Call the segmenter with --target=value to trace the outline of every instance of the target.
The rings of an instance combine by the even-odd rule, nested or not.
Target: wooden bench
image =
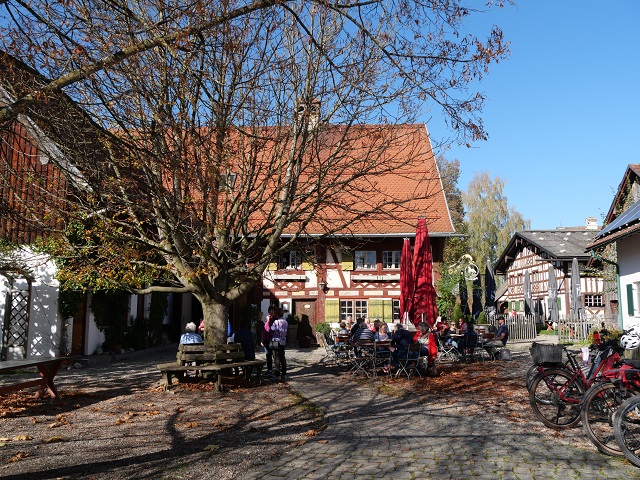
[[[203,377],[206,373],[217,374],[216,388],[222,391],[222,377],[224,373],[237,373],[243,372],[247,380],[251,380],[251,375],[254,368],[256,369],[256,384],[261,382],[261,369],[267,362],[263,360],[246,360],[241,344],[236,343],[221,345],[207,346],[200,344],[179,344],[175,362],[158,364],[157,368],[162,372],[164,389],[169,390],[174,376],[182,383],[194,377],[187,376],[187,372],[195,372],[195,378]]]

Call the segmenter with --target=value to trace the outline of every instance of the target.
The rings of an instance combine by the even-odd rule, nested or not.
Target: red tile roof
[[[453,227],[427,130],[423,124],[393,126],[383,125],[369,125],[346,128],[338,125],[326,127],[319,136],[318,148],[309,154],[302,169],[299,188],[304,191],[318,181],[319,174],[326,185],[336,185],[342,189],[339,193],[329,188],[330,200],[314,215],[314,219],[305,229],[305,233],[312,235],[322,234],[330,231],[337,235],[373,236],[382,235],[414,235],[419,215],[426,218],[430,234],[435,236],[451,234],[455,231]],[[363,177],[357,176],[358,168],[363,168]],[[292,233],[298,230],[298,226],[292,226],[288,231]],[[254,217],[254,221],[260,222],[260,218]],[[330,168],[333,160],[335,168]],[[267,146],[265,156],[269,154]]]

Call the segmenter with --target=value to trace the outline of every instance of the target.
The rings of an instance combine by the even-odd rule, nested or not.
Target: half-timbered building
[[[349,318],[365,317],[391,322],[399,319],[400,277],[401,250],[404,238],[414,238],[418,217],[425,216],[428,225],[436,276],[442,257],[445,240],[455,233],[426,126],[421,124],[396,127],[405,130],[397,137],[403,141],[384,154],[391,156],[409,154],[413,160],[404,170],[377,177],[376,195],[392,197],[403,191],[407,195],[415,192],[416,199],[399,205],[392,217],[355,219],[346,232],[338,232],[313,252],[313,261],[309,261],[304,252],[294,250],[283,255],[265,271],[261,290],[261,311],[266,312],[269,305],[279,304],[291,313],[300,316],[307,315],[312,325],[321,322],[336,322]],[[319,230],[309,232],[310,235],[325,233]]]
[[[611,317],[611,306],[605,305],[604,292],[604,283],[601,272],[596,268],[587,268],[591,256],[586,252],[586,248],[600,228],[595,218],[588,218],[585,227],[565,228],[558,228],[554,230],[532,230],[516,232],[503,252],[495,267],[496,274],[505,276],[505,286],[500,292],[499,304],[501,313],[512,312],[536,315],[540,322],[548,318],[549,306],[549,266],[554,265],[558,290],[557,304],[560,315],[568,316],[570,307],[570,277],[572,259],[577,258],[580,268],[582,300],[586,314]],[[530,274],[532,305],[530,313],[525,310],[525,271]]]

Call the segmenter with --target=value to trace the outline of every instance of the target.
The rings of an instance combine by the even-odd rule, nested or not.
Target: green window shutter
[[[302,270],[306,271],[310,271],[314,269],[312,263],[308,261],[303,261],[301,264],[301,266]]]
[[[277,270],[277,262],[272,262],[268,264],[267,269],[269,271],[273,271]]]
[[[561,311],[562,309],[562,301],[561,297],[557,297],[558,310]]]
[[[387,323],[393,323],[393,301],[389,299],[390,300],[383,300],[383,314],[381,318],[380,316],[380,320]]]
[[[350,271],[354,270],[354,259],[353,252],[351,251],[342,251],[342,270],[345,271]]]
[[[634,311],[633,290],[633,284],[627,284],[626,288],[627,292],[627,299],[628,313],[629,317],[634,315]]]
[[[338,299],[325,299],[325,322],[340,322],[340,305]]]
[[[371,321],[376,318],[382,320],[384,316],[384,305],[383,300],[377,299],[370,299],[368,303],[368,314]]]

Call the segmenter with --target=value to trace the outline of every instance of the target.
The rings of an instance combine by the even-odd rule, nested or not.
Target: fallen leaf
[[[64,442],[68,442],[69,440],[68,438],[60,436],[54,436],[47,439],[43,440],[44,443],[49,443]]]
[[[31,455],[27,452],[18,451],[15,455],[8,460],[10,462],[16,462],[22,459],[30,456]]]
[[[306,440],[301,440],[291,443],[291,446],[301,446],[305,444],[306,442]]]
[[[323,440],[319,440],[318,443],[320,443],[324,444],[328,443],[328,440],[324,439]]]
[[[189,423],[185,423],[184,426],[186,428],[194,428],[198,427],[198,423],[196,422],[187,422]]]
[[[26,441],[31,440],[34,438],[27,434],[22,434],[24,435],[18,435],[13,438],[13,441]]]
[[[208,445],[203,448],[203,451],[217,451],[221,449],[220,445],[215,444],[212,444]]]

